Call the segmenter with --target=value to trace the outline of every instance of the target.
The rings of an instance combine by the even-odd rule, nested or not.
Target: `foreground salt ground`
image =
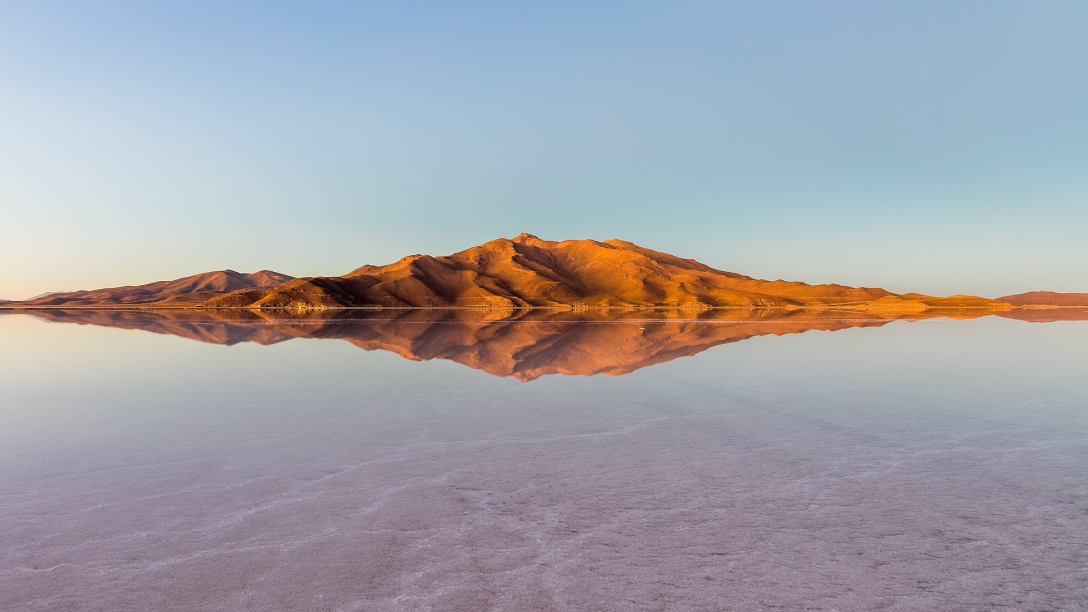
[[[54,325],[3,317],[4,408],[0,421],[0,610],[609,610],[817,609],[822,610],[1082,610],[1088,597],[1088,389],[1084,369],[1088,323],[1029,324],[1006,320],[942,321],[754,339],[617,377],[545,377],[526,384],[443,362],[415,363],[330,342],[219,347],[128,331]]]

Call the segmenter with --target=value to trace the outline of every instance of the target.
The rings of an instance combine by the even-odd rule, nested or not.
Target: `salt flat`
[[[525,382],[440,360],[420,362],[330,339],[224,346],[131,330],[52,324],[21,315],[0,317],[0,606],[5,610],[1084,610],[1088,594],[1088,322],[1028,323],[992,317],[968,321],[937,320],[746,339],[616,376],[547,375]]]

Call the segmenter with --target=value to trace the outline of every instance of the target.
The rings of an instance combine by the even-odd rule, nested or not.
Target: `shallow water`
[[[519,320],[470,314],[225,321],[194,312],[165,319],[121,313],[98,319],[54,313],[43,319],[25,314],[0,314],[0,610],[1085,610],[1088,590],[1088,322],[1031,323],[994,317],[965,320],[888,321],[839,317],[688,321],[642,313],[607,320],[546,316]]]

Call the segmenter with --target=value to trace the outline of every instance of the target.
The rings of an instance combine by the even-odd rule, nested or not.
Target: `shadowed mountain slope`
[[[1046,291],[1034,291],[1025,293],[996,298],[1000,301],[1022,306],[1047,306],[1070,307],[1083,306],[1088,308],[1088,293],[1061,293]]]
[[[589,240],[546,241],[524,233],[513,239],[499,239],[445,257],[414,255],[385,266],[364,266],[340,277],[299,278],[271,288],[241,290],[209,300],[205,306],[253,308],[420,307],[614,307],[637,306],[705,308],[722,307],[870,306],[873,310],[918,311],[936,307],[1010,307],[987,299],[968,296],[937,298],[916,294],[896,295],[882,289],[761,280],[712,268],[699,262],[648,249],[620,240],[597,241]]]
[[[197,305],[216,296],[239,290],[270,287],[289,281],[294,277],[266,270],[248,274],[226,270],[199,274],[171,281],[161,281],[144,285],[119,287],[85,291],[51,293],[37,298],[18,303],[19,305],[38,306],[100,306],[123,305]]]

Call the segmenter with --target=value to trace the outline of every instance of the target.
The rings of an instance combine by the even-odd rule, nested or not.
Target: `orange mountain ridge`
[[[578,310],[615,307],[707,309],[714,308],[846,308],[879,312],[914,312],[950,308],[1013,309],[1013,304],[971,296],[935,297],[912,293],[898,295],[879,288],[854,288],[836,284],[814,285],[799,282],[765,281],[718,269],[619,240],[598,241],[590,240],[545,241],[526,233],[511,239],[499,239],[445,257],[413,255],[386,266],[363,266],[344,276],[299,278],[265,270],[250,275],[226,270],[144,285],[48,294],[27,301],[2,303],[3,308],[187,307],[260,309],[265,308],[320,309],[353,307],[432,308],[438,307],[517,308],[547,307]]]
[[[385,266],[364,266],[340,277],[298,278],[269,288],[244,289],[208,300],[203,306],[214,308],[271,308],[316,309],[352,307],[560,307],[569,309],[619,307],[741,308],[848,307],[879,311],[923,311],[932,308],[966,308],[1010,309],[1011,305],[973,296],[934,297],[917,294],[898,295],[879,288],[854,288],[835,284],[811,285],[799,282],[767,281],[719,270],[698,262],[647,249],[621,240],[588,240],[546,241],[526,233],[511,239],[499,239],[445,257],[414,255]]]
[[[158,304],[163,305],[197,305],[213,297],[238,290],[274,286],[292,280],[291,276],[266,270],[250,274],[239,273],[231,270],[199,274],[171,281],[161,281],[145,285],[110,288],[87,291],[63,292],[47,294],[38,298],[16,303],[21,305],[40,306],[101,306]]]

